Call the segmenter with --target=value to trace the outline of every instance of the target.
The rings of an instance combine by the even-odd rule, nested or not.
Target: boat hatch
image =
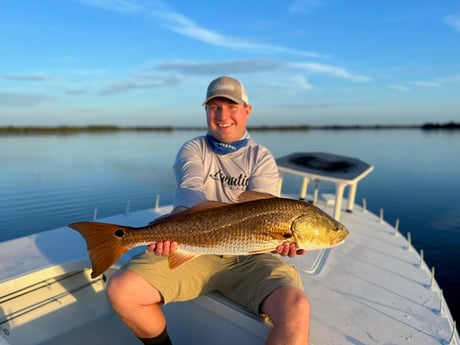
[[[335,207],[333,217],[339,221],[343,199],[343,195],[345,187],[349,186],[347,211],[352,212],[355,199],[356,191],[358,182],[368,175],[374,168],[370,165],[356,158],[349,157],[319,152],[306,152],[304,153],[294,153],[277,159],[276,161],[282,178],[287,173],[303,177],[303,181],[300,193],[300,199],[305,200],[309,181],[315,181],[315,187],[313,204],[317,204],[318,182],[323,181],[331,182],[335,184],[336,190]]]

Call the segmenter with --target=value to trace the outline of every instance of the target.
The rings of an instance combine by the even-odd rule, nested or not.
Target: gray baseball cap
[[[208,101],[214,98],[221,97],[227,98],[237,103],[242,104],[248,105],[249,103],[247,93],[243,85],[239,80],[227,76],[223,76],[213,80],[208,87],[205,102],[204,100],[203,105],[208,103]]]

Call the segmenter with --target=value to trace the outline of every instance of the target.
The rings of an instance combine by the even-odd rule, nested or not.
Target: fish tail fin
[[[123,239],[127,233],[134,228],[113,224],[93,222],[78,222],[76,223],[69,224],[69,227],[80,233],[86,242],[92,266],[92,270],[91,277],[94,278],[100,275],[119,259],[122,255],[130,249],[124,242]]]

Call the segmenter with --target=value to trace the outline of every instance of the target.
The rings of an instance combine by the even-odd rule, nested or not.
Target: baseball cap
[[[210,100],[217,97],[222,97],[227,98],[237,103],[242,104],[249,104],[247,93],[242,83],[236,79],[227,76],[223,76],[212,80],[208,87],[205,102],[204,100],[203,105],[207,103]]]

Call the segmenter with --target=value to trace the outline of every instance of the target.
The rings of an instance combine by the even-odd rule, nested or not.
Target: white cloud
[[[31,93],[22,93],[4,92],[0,92],[0,107],[34,107],[51,100],[51,97],[43,94]]]
[[[453,27],[456,31],[460,33],[460,16],[452,15],[451,15],[443,18],[444,22],[448,24],[449,26]]]
[[[264,83],[265,86],[269,86],[270,88],[275,89],[283,90],[289,92],[293,92],[297,93],[302,90],[309,90],[313,89],[313,87],[306,78],[302,75],[293,75],[293,76],[274,79],[265,80]]]
[[[221,74],[223,70],[226,74],[245,73],[253,73],[276,70],[284,67],[284,63],[271,59],[241,59],[237,60],[213,61],[202,62],[180,61],[181,60],[163,62],[156,64],[154,63],[150,69],[172,71],[182,73],[200,75],[214,75]]]
[[[460,74],[455,74],[453,75],[436,79],[436,82],[443,84],[455,84],[460,83]]]
[[[199,41],[218,46],[238,49],[251,50],[272,53],[281,53],[312,57],[322,57],[324,55],[308,51],[291,49],[283,46],[266,44],[250,41],[236,37],[228,36],[208,29],[197,24],[193,21],[185,16],[172,10],[164,3],[160,1],[124,0],[78,0],[83,4],[104,9],[132,15],[137,15],[147,17],[156,20],[164,27],[172,31]]]
[[[439,88],[443,87],[447,84],[460,84],[460,74],[456,74],[448,76],[434,79],[435,80],[427,80],[411,81],[401,82],[403,83],[389,85],[388,87],[399,91],[411,91],[414,87],[425,88]]]
[[[48,75],[44,74],[4,74],[6,75],[1,75],[1,78],[9,80],[20,81],[30,81],[35,82],[48,81],[54,79],[54,78]]]
[[[341,67],[311,62],[293,62],[287,63],[280,60],[272,59],[241,59],[239,60],[231,60],[203,62],[175,61],[170,61],[159,63],[154,63],[149,67],[150,69],[172,71],[180,73],[203,75],[215,75],[224,72],[230,74],[268,72],[286,69],[292,69],[300,71],[301,73],[314,74],[323,74],[338,78],[359,82],[366,82],[372,79],[363,75],[352,73]]]
[[[289,67],[295,68],[303,70],[307,73],[314,73],[330,75],[336,77],[349,80],[361,82],[366,82],[371,80],[369,77],[362,75],[352,73],[341,67],[330,65],[311,62],[307,62],[305,63],[290,63]]]
[[[82,3],[91,6],[105,9],[125,13],[129,13],[133,14],[136,13],[141,12],[144,7],[147,6],[147,3],[142,4],[140,1],[110,0],[76,0]],[[149,7],[153,10],[153,6],[158,2],[152,2]]]
[[[304,76],[298,75],[291,78],[292,83],[291,87],[297,88],[305,90],[309,90],[313,88],[311,84],[309,82]]]
[[[319,7],[323,4],[323,0],[295,0],[289,5],[288,10],[290,13],[295,14],[303,14],[308,13]]]
[[[437,88],[441,86],[438,82],[430,81],[416,81],[409,83],[415,86],[429,88]]]
[[[163,76],[135,77],[130,79],[117,81],[112,82],[109,86],[103,89],[100,93],[103,94],[113,94],[129,92],[134,90],[159,88],[167,86],[171,86],[179,84],[182,80],[181,76],[173,75]]]
[[[79,76],[98,76],[103,75],[107,73],[107,71],[103,69],[79,69],[71,71],[72,74]]]
[[[388,85],[388,88],[396,90],[396,91],[407,92],[411,90],[409,87],[403,85],[397,84],[390,84],[392,85]]]

